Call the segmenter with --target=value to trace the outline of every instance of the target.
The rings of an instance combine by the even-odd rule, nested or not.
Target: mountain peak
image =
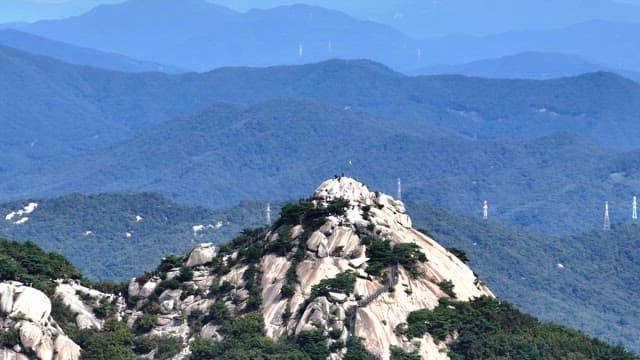
[[[372,195],[369,191],[366,185],[350,177],[336,176],[332,179],[329,179],[323,182],[314,192],[314,198],[317,198],[329,201],[333,200],[337,198],[342,198],[353,202],[357,202],[365,204],[369,204]]]
[[[299,335],[307,330],[340,333],[339,340],[346,342],[348,336],[362,337],[368,351],[382,358],[388,358],[390,346],[399,346],[408,351],[416,351],[424,358],[438,358],[438,347],[429,336],[422,339],[419,349],[395,333],[394,329],[404,323],[411,312],[436,306],[441,298],[451,296],[464,302],[480,296],[494,297],[492,293],[465,264],[428,236],[414,229],[402,202],[380,192],[371,192],[365,184],[351,177],[336,176],[323,182],[314,192],[312,198],[284,206],[280,218],[265,236],[267,253],[261,259],[263,300],[261,308],[269,336],[276,338],[288,335]],[[442,287],[444,283],[451,285],[455,292],[446,293]],[[412,291],[397,291],[402,287]],[[288,318],[289,313],[299,315]]]

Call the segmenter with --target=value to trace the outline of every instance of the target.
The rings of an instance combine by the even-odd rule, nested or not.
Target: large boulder
[[[197,247],[192,250],[187,261],[186,266],[191,267],[200,266],[212,261],[216,255],[215,246],[211,243],[203,243]]]
[[[335,292],[329,292],[328,295],[330,300],[334,302],[343,303],[348,299],[348,295],[343,293]]]
[[[331,235],[327,240],[327,249],[330,255],[335,252],[339,249],[341,249],[341,252],[345,254],[349,254],[353,251],[360,246],[360,242],[359,238],[351,227],[344,226],[336,227]]]
[[[35,350],[37,357],[41,360],[49,360],[53,359],[54,351],[54,344],[50,337],[43,337],[41,342],[37,346]]]
[[[43,323],[48,319],[51,311],[51,301],[44,293],[34,288],[24,286],[20,286],[15,288],[16,297],[9,317],[26,319],[36,323]]]
[[[295,333],[298,334],[303,331],[318,329],[326,330],[329,322],[330,309],[331,305],[326,297],[318,297],[307,306],[296,328]]]
[[[335,177],[337,178],[330,179],[324,182],[318,187],[314,193],[314,198],[320,198],[329,201],[338,198],[343,198],[352,202],[356,202],[368,205],[372,204],[372,194],[365,185],[351,178],[345,177]]]
[[[56,355],[54,360],[79,360],[81,353],[81,348],[67,336],[61,335],[56,338],[54,345]]]
[[[26,321],[22,321],[16,326],[19,330],[20,341],[23,347],[35,350],[36,346],[42,341],[43,337],[43,332],[41,328],[35,324],[31,322]]]
[[[139,297],[147,298],[148,297],[154,292],[157,286],[160,282],[160,278],[154,276],[148,281],[142,287],[139,292]]]
[[[182,290],[178,289],[173,290],[169,289],[164,291],[159,297],[160,305],[160,310],[162,314],[166,315],[171,313],[179,309],[181,303],[180,298],[182,294]]]
[[[326,245],[327,240],[326,235],[319,231],[316,231],[312,233],[312,234],[309,238],[306,243],[308,249],[312,251],[317,251],[321,243],[325,243]]]
[[[134,297],[140,296],[141,286],[136,278],[132,278],[129,283],[128,288],[128,292],[129,296]]]

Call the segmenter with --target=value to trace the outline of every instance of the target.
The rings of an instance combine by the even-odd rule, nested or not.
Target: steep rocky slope
[[[188,324],[174,321],[185,311],[191,312],[195,309],[206,311],[217,301],[223,300],[233,313],[260,309],[264,318],[267,336],[276,339],[298,335],[303,332],[318,330],[336,335],[329,343],[346,342],[350,336],[362,337],[369,352],[388,359],[390,346],[399,346],[409,351],[416,350],[425,358],[447,358],[428,334],[417,344],[395,334],[396,327],[404,322],[412,311],[437,307],[439,298],[449,295],[438,286],[447,280],[454,286],[456,299],[464,300],[492,294],[465,264],[427,236],[411,228],[411,220],[405,213],[404,204],[385,194],[370,192],[366,186],[350,178],[341,177],[325,181],[315,192],[311,199],[284,208],[280,219],[264,235],[260,232],[244,240],[244,249],[239,242],[223,247],[217,255],[212,245],[204,244],[193,250],[184,264],[193,271],[193,278],[188,284],[195,288],[195,295],[184,296],[184,290],[164,290],[158,297],[161,314],[153,331],[159,334],[188,336]],[[133,325],[140,316],[161,283],[180,276],[181,268],[176,267],[167,271],[165,280],[155,276],[147,280],[133,279],[129,285],[129,296],[140,298],[129,321]],[[219,337],[214,326],[207,324],[201,329],[201,335]],[[343,352],[336,352],[331,357],[340,358]],[[254,248],[264,256],[252,255]]]
[[[411,220],[405,213],[404,205],[385,194],[369,192],[366,186],[350,178],[337,178],[325,182],[314,193],[314,201],[325,204],[341,199],[348,200],[349,204],[342,215],[328,217],[326,222],[316,230],[309,226],[297,225],[290,230],[291,238],[307,244],[297,244],[307,249],[304,260],[299,263],[296,270],[299,281],[295,286],[295,294],[288,300],[279,296],[279,291],[284,283],[288,267],[286,258],[275,255],[269,255],[263,259],[263,291],[265,320],[273,336],[280,337],[285,330],[299,332],[304,329],[320,328],[324,330],[341,329],[340,322],[331,323],[332,314],[337,313],[343,322],[342,314],[354,312],[353,335],[363,337],[367,348],[372,353],[388,358],[390,345],[399,345],[410,349],[412,345],[394,333],[394,328],[404,322],[411,311],[437,306],[439,297],[448,296],[439,288],[438,283],[449,280],[453,283],[458,299],[464,300],[485,295],[492,296],[490,290],[484,286],[467,266],[441,246],[425,235],[411,228]],[[416,261],[414,275],[400,263],[409,259],[394,258],[390,267],[385,267],[383,277],[372,276],[365,271],[374,256],[366,250],[376,242],[390,240],[392,247],[402,244],[415,245],[415,250],[426,255],[427,261]],[[312,287],[323,280],[351,270],[357,274],[353,294],[328,292],[328,297],[312,298]],[[420,354],[434,359],[440,349],[429,338],[423,339]],[[293,312],[300,311],[306,302],[311,301],[300,319],[292,319],[284,326],[279,320],[287,309]],[[271,238],[280,235],[279,229],[288,225],[283,225],[272,231]],[[390,279],[384,281],[388,270]]]

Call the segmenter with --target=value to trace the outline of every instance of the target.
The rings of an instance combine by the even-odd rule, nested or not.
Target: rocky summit
[[[172,357],[179,359],[193,356],[191,346],[195,338],[223,340],[222,321],[213,309],[236,316],[252,312],[262,314],[266,336],[276,340],[296,337],[309,332],[322,333],[330,350],[329,359],[342,359],[347,351],[344,345],[353,337],[360,337],[366,350],[375,357],[389,359],[391,347],[397,347],[429,359],[447,359],[446,342],[436,342],[429,334],[411,339],[400,331],[413,311],[435,308],[442,297],[452,297],[460,301],[485,296],[493,298],[493,294],[460,259],[425,234],[414,229],[402,202],[382,193],[371,191],[363,184],[349,177],[336,177],[321,184],[310,198],[283,207],[279,220],[268,228],[247,230],[231,242],[218,249],[211,243],[200,244],[185,256],[167,256],[156,270],[132,279],[119,294],[108,294],[81,285],[77,280],[57,279],[53,298],[73,314],[74,326],[79,329],[101,331],[105,324],[105,304],[109,304],[114,317],[125,322],[139,334],[179,340],[180,351]],[[50,315],[52,301],[42,292],[20,283],[1,283],[0,302],[5,319],[2,325],[15,330],[20,340],[11,348],[2,349],[2,359],[22,358],[28,353],[40,359],[78,359],[81,348],[68,338]]]
[[[351,178],[339,177],[322,183],[314,193],[311,201],[316,205],[326,207],[340,200],[345,200],[344,212],[327,216],[324,222],[317,228],[308,224],[291,224],[282,219],[268,232],[268,243],[273,243],[281,236],[290,237],[295,243],[295,247],[304,249],[304,259],[296,261],[294,256],[265,255],[261,262],[263,274],[262,282],[263,310],[268,335],[275,338],[307,330],[319,329],[328,332],[340,330],[342,342],[350,335],[361,336],[368,351],[382,358],[388,358],[390,346],[399,346],[407,350],[418,350],[421,356],[428,359],[447,358],[446,353],[427,334],[418,344],[396,334],[395,328],[406,322],[407,316],[413,311],[437,306],[441,297],[450,296],[437,285],[448,281],[454,286],[456,299],[465,300],[485,295],[493,297],[491,291],[474,275],[473,271],[455,256],[426,235],[412,228],[410,218],[406,213],[402,202],[382,193],[369,191],[365,185]],[[336,289],[314,298],[314,287],[345,272],[355,275],[353,290]],[[293,286],[293,295],[288,298],[282,297],[282,288],[287,285],[287,273],[293,265],[298,279]],[[374,246],[387,243],[390,249],[402,248],[411,250],[396,252],[399,256],[381,260],[381,251],[372,251]],[[287,321],[282,320],[284,313],[301,313],[300,318],[292,317]],[[370,272],[372,266],[381,269]],[[418,254],[424,255],[421,261]]]

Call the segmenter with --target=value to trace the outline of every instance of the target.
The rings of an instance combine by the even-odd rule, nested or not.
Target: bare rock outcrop
[[[9,293],[14,295],[12,309],[10,312],[10,317],[21,317],[36,323],[41,323],[47,320],[51,311],[51,301],[44,293],[34,288],[25,286],[15,286]]]
[[[191,267],[200,266],[212,261],[216,254],[215,246],[211,243],[204,243],[193,249],[189,256],[187,261],[186,266]]]
[[[0,349],[0,359],[25,359],[29,357],[22,352],[34,353],[36,358],[42,360],[76,360],[80,358],[81,348],[67,337],[50,315],[51,311],[51,302],[47,295],[36,289],[18,282],[0,282],[0,302],[3,314],[7,317],[2,321],[0,326],[5,328],[13,328],[19,335],[19,345],[11,349]]]
[[[73,281],[69,282],[65,282],[59,281],[55,294],[63,304],[67,305],[76,316],[76,325],[81,329],[93,329],[102,330],[102,321],[97,318],[93,312],[93,307],[98,305],[104,299],[107,301],[112,302],[116,300],[117,296],[110,294],[105,294],[96,290],[85,287]],[[86,303],[87,300],[83,300],[81,298],[90,299],[91,303]]]
[[[441,297],[448,296],[437,284],[445,280],[453,283],[457,300],[467,300],[482,296],[493,296],[492,292],[478,280],[469,267],[428,236],[413,229],[411,219],[405,212],[404,204],[386,194],[370,192],[366,186],[352,178],[338,177],[323,182],[314,193],[312,199],[319,206],[325,206],[338,198],[349,200],[343,214],[327,216],[323,225],[316,229],[303,229],[311,232],[301,238],[307,254],[304,259],[293,263],[296,267],[296,281],[293,294],[286,299],[278,293],[284,284],[290,258],[266,255],[261,263],[263,274],[263,311],[268,335],[278,339],[284,334],[297,334],[303,331],[319,329],[325,333],[340,334],[340,341],[346,341],[348,334],[364,338],[364,345],[371,353],[383,359],[389,359],[391,346],[417,351],[423,359],[447,359],[445,343],[436,344],[429,335],[410,341],[394,331],[396,327],[404,323],[411,312],[422,309],[432,309],[437,306]],[[388,265],[382,270],[386,277],[372,276],[364,271],[372,260],[362,238],[390,241],[392,248],[398,244],[412,244],[427,257],[427,261],[416,263],[411,272],[396,263],[397,271]],[[353,292],[330,291],[324,296],[311,298],[312,288],[323,280],[333,278],[346,271],[351,271],[357,275]],[[286,323],[280,319],[285,311],[293,315]],[[273,229],[266,241],[273,241],[279,229]],[[331,358],[340,359],[344,353],[332,353]],[[349,328],[347,323],[355,321]]]
[[[61,335],[56,338],[54,345],[56,352],[55,360],[79,360],[80,358],[81,348],[70,339],[67,336]]]

